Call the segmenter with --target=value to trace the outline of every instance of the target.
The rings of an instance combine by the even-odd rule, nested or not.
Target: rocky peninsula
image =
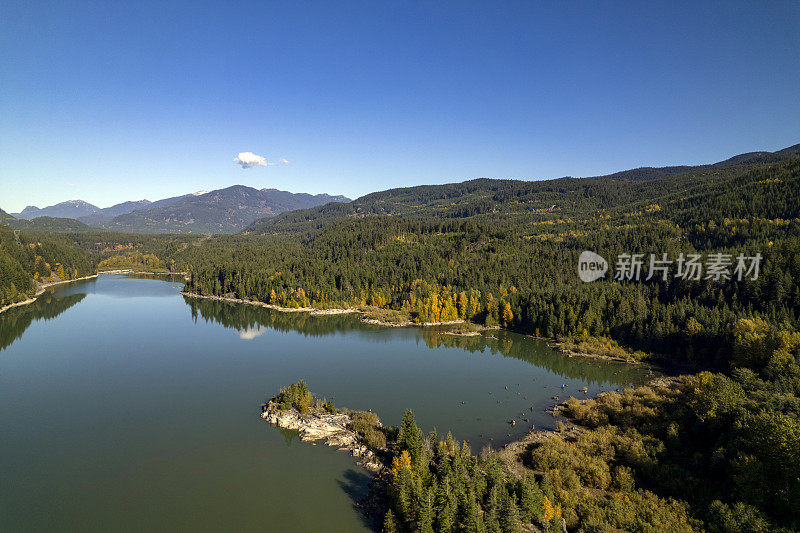
[[[387,454],[385,432],[392,432],[394,428],[384,428],[379,419],[374,413],[335,408],[330,402],[313,397],[303,381],[280,390],[280,393],[262,405],[262,418],[271,424],[281,428],[297,431],[302,442],[319,442],[348,452],[358,460],[358,464],[378,475],[385,468],[381,456]]]
[[[287,410],[280,410],[277,405],[271,401],[263,406],[262,418],[271,424],[281,428],[297,431],[301,440],[305,442],[322,442],[327,445],[348,451],[352,456],[358,459],[358,464],[372,472],[378,472],[384,467],[376,453],[366,445],[360,435],[355,431],[349,428],[353,421],[350,415],[344,412],[333,414],[327,412],[323,409],[314,409],[304,414],[294,407]]]

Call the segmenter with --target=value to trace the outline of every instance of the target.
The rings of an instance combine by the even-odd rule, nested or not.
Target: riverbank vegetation
[[[708,373],[660,381],[652,385],[603,394],[596,399],[567,401],[564,414],[578,425],[575,431],[555,436],[530,447],[520,459],[532,470],[540,471],[555,490],[571,529],[594,530],[603,523],[625,530],[643,530],[632,519],[653,513],[653,494],[668,503],[662,511],[690,515],[698,527],[711,531],[792,531],[798,527],[800,497],[798,427],[796,396],[787,394],[749,370],[740,369],[732,377]]]
[[[582,447],[587,439],[572,443],[559,434],[541,438],[539,448],[525,451],[525,457],[512,467],[503,456],[487,448],[475,455],[466,442],[457,442],[450,433],[440,437],[435,430],[425,435],[417,425],[412,411],[406,411],[399,427],[383,427],[376,413],[335,408],[331,405],[326,411],[347,413],[351,420],[349,429],[356,432],[383,465],[377,469],[378,485],[373,485],[372,492],[362,507],[374,513],[369,518],[379,530],[391,532],[411,531],[426,532],[504,532],[541,531],[560,532],[566,529],[588,531],[620,530],[635,531],[696,531],[702,528],[703,523],[690,515],[690,506],[685,502],[638,488],[631,468],[615,466],[613,472],[603,460]],[[302,381],[284,388],[272,401],[283,411],[293,409],[297,412],[322,413],[322,408]],[[587,485],[597,485],[601,490],[582,488],[578,479],[588,479]]]

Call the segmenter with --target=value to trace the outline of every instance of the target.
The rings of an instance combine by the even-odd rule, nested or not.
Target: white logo
[[[584,251],[579,255],[578,266],[578,274],[580,279],[585,282],[590,282],[603,278],[608,270],[608,263],[602,256],[590,251]]]

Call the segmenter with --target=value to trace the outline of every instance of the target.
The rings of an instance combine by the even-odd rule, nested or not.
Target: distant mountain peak
[[[206,190],[202,190],[191,194],[194,196],[201,196],[207,194],[212,191]]]
[[[55,205],[72,205],[89,206],[96,207],[89,203],[79,199],[74,199],[76,200],[69,200]]]
[[[35,206],[28,206],[19,214],[19,218],[29,220],[35,218],[44,216],[56,218],[77,218],[99,212],[100,208],[82,200],[77,199],[61,202],[41,209]]]

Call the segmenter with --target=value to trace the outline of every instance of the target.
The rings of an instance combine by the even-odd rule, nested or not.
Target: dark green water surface
[[[353,505],[365,492],[369,477],[347,453],[299,442],[292,433],[278,431],[261,420],[259,405],[284,385],[304,378],[314,393],[334,399],[337,405],[377,411],[385,424],[398,424],[406,407],[414,410],[423,429],[451,430],[458,440],[468,440],[476,451],[489,442],[495,447],[536,427],[552,426],[553,418],[544,411],[555,403],[551,396],[583,396],[578,390],[587,385],[591,394],[644,380],[645,368],[563,357],[536,340],[502,331],[470,338],[414,328],[382,328],[365,325],[352,316],[311,316],[301,313],[281,313],[251,306],[184,298],[176,281],[102,275],[96,280],[62,286],[41,296],[35,303],[0,314],[0,531],[258,531],[357,531],[367,529]]]

